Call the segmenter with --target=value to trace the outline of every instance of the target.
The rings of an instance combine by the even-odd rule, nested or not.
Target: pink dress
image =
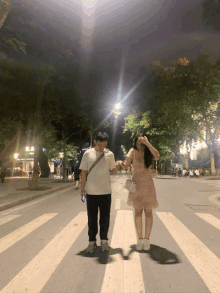
[[[129,194],[127,202],[128,205],[138,208],[147,208],[152,209],[159,207],[159,205],[156,198],[156,192],[155,188],[150,169],[151,169],[151,165],[148,169],[145,168],[144,161],[144,153],[140,152],[139,151],[132,148],[131,148],[127,155],[125,156],[131,158],[133,163],[134,173],[132,179],[132,180],[136,182],[136,192],[132,193],[129,192]]]

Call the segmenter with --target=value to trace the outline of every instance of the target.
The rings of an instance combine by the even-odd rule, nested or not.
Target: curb
[[[175,177],[161,177],[155,176],[152,178],[161,179],[173,179],[177,180],[177,178]]]
[[[72,184],[72,183],[67,186],[66,186],[59,188],[55,189],[39,194],[31,196],[30,196],[26,198],[21,199],[8,204],[6,204],[0,207],[0,211],[2,211],[10,208],[24,203],[27,202],[31,201],[31,200],[39,198],[55,192],[69,188]]]

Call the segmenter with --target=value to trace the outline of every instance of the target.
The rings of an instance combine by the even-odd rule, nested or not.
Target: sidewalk
[[[66,183],[55,182],[59,180],[39,178],[39,186],[42,190],[35,191],[27,190],[21,190],[29,187],[28,183],[30,179],[27,177],[6,177],[4,183],[0,183],[0,211],[2,211],[18,205],[32,200],[41,197],[55,192],[61,190],[70,188],[75,186],[75,181],[70,182]]]

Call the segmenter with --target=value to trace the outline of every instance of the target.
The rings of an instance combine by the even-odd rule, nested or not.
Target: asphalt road
[[[135,228],[133,208],[126,204],[126,191],[122,186],[126,176],[116,175],[111,177],[112,183],[112,199],[110,225],[108,237],[111,248],[110,252],[100,252],[99,231],[97,237],[98,248],[92,256],[85,253],[88,243],[88,233],[86,203],[82,203],[80,199],[80,190],[61,191],[27,203],[0,213],[0,293],[24,293],[51,292],[62,293],[80,292],[111,293],[138,293],[143,292],[166,293],[204,293],[209,292],[220,293],[220,205],[212,203],[209,197],[220,192],[220,182],[181,178],[176,180],[162,180],[154,178],[159,208],[153,210],[153,226],[150,238],[151,247],[150,251],[136,251],[137,235]],[[143,212],[143,229],[145,228]]]

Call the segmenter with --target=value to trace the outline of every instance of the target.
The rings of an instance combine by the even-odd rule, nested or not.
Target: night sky
[[[142,0],[130,1],[116,1],[96,0],[92,1],[80,0],[73,1],[67,0],[38,0],[38,5],[41,4],[41,9],[50,16],[51,10],[59,16],[56,20],[63,23],[63,31],[56,32],[64,34],[78,46],[81,56],[79,61],[82,70],[88,80],[87,73],[96,70],[100,72],[101,77],[101,81],[93,79],[93,86],[96,90],[95,94],[90,97],[94,108],[108,108],[113,106],[114,98],[117,95],[120,76],[123,71],[123,78],[121,92],[123,96],[133,87],[138,80],[138,74],[141,67],[146,67],[154,61],[160,61],[163,66],[169,66],[172,60],[185,57],[189,60],[196,59],[201,52],[205,52],[209,53],[211,62],[216,60],[217,56],[216,53],[220,51],[220,27],[205,26],[202,20],[202,4],[204,1],[179,0],[153,1]],[[135,105],[135,95],[139,91],[135,91],[128,99],[131,106],[133,101]],[[123,56],[125,59],[124,69],[122,71],[122,60]],[[81,88],[86,88],[83,84]]]
[[[202,20],[202,0],[137,0],[133,1],[121,0],[96,0],[92,1],[80,0],[39,0],[30,2],[26,0],[12,0],[26,9],[31,6],[42,13],[42,17],[52,21],[56,35],[61,35],[71,42],[73,47],[78,49],[79,57],[77,61],[81,69],[81,76],[79,80],[81,95],[86,96],[93,111],[88,115],[95,121],[102,121],[114,106],[119,89],[119,82],[121,76],[121,91],[122,99],[140,80],[140,68],[147,68],[155,61],[160,61],[162,65],[166,67],[171,65],[172,60],[185,57],[190,61],[196,59],[200,53],[205,52],[209,54],[211,62],[215,62],[220,51],[220,21],[215,21],[215,26],[205,25]],[[139,104],[145,106],[146,97],[142,97],[137,88],[126,100],[123,106],[123,113],[120,117],[118,123],[123,126],[123,118],[127,116],[135,105]],[[119,136],[122,131],[119,125],[117,130]],[[42,20],[38,18],[38,27]]]

